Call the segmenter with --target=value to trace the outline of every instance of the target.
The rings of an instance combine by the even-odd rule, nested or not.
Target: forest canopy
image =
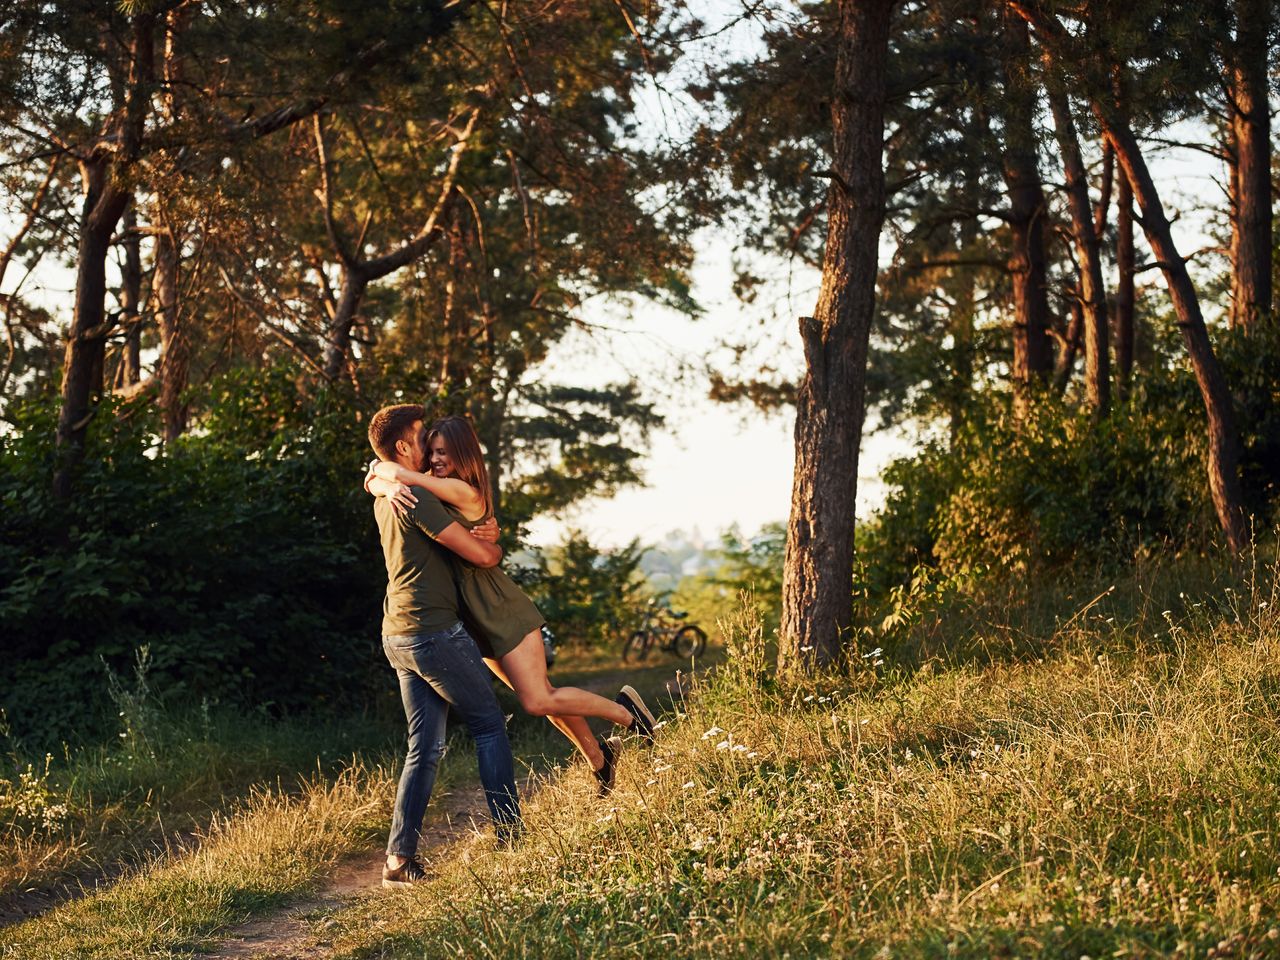
[[[958,583],[1088,563],[1124,563],[1154,544],[1237,552],[1275,522],[1280,453],[1271,119],[1276,9],[1266,0],[1192,3],[951,0],[933,3],[506,3],[472,0],[19,2],[0,15],[0,300],[6,342],[0,360],[0,614],[9,664],[0,694],[11,723],[72,729],[82,695],[101,700],[103,670],[125,671],[144,645],[170,696],[270,702],[282,710],[362,698],[372,670],[383,572],[361,487],[369,415],[402,399],[471,419],[480,435],[509,547],[532,520],[643,481],[645,440],[663,423],[662,386],[637,379],[589,388],[548,378],[546,361],[603,301],[638,319],[656,306],[698,319],[692,273],[701,237],[729,238],[744,317],[797,269],[822,277],[816,320],[784,316],[762,346],[753,326],[698,365],[709,397],[841,427],[842,459],[798,459],[798,475],[841,494],[823,529],[847,528],[833,554],[850,572],[834,585],[822,656],[839,660],[921,569]],[[854,525],[852,479],[865,432],[893,427],[924,437],[918,451],[891,467],[884,510]],[[1188,199],[1152,169],[1175,150],[1206,154],[1223,170],[1223,186]],[[804,645],[788,612],[808,587],[772,571],[784,651]],[[70,270],[75,290],[50,298],[38,280],[47,269]],[[797,336],[805,369],[785,368],[771,344]],[[1188,245],[1182,207],[1205,222],[1203,249]]]

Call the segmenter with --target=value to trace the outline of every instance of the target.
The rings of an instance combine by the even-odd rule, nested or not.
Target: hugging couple
[[[589,716],[604,719],[652,744],[655,719],[636,690],[626,685],[614,701],[575,687],[553,687],[547,678],[541,616],[534,604],[497,565],[502,559],[488,476],[478,439],[468,420],[448,416],[427,426],[423,405],[402,404],[382,408],[371,420],[367,436],[380,461],[372,465],[364,486],[372,496],[388,574],[382,631],[384,652],[397,673],[408,726],[408,749],[397,791],[383,877],[384,887],[406,887],[426,878],[416,854],[422,822],[445,746],[446,716],[451,705],[467,726],[475,742],[480,778],[500,845],[510,845],[519,835],[521,824],[513,760],[502,713],[485,667],[515,692],[526,713],[547,717],[591,764],[602,797],[613,789],[620,737],[595,738],[586,721]]]

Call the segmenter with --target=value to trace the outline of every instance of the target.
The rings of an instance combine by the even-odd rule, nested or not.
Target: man
[[[460,621],[456,589],[446,548],[476,566],[493,567],[503,558],[495,527],[477,528],[475,537],[445,511],[439,500],[426,491],[417,490],[417,503],[401,516],[384,497],[373,499],[388,575],[382,632],[384,651],[398,676],[408,727],[408,750],[397,793],[383,876],[384,887],[406,887],[426,877],[416,854],[420,829],[444,749],[447,712],[452,705],[467,726],[475,740],[480,777],[500,845],[508,844],[520,833],[520,819],[513,760],[502,713],[476,645]],[[423,406],[403,404],[380,409],[370,422],[368,437],[378,457],[421,471],[426,460]]]

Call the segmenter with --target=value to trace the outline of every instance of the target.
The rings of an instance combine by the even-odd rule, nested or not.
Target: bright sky
[[[613,497],[588,500],[561,518],[543,517],[531,524],[531,541],[541,546],[557,542],[567,527],[578,527],[600,544],[617,545],[636,537],[653,543],[671,530],[698,531],[708,540],[735,523],[748,535],[770,521],[785,521],[790,501],[793,460],[792,412],[766,415],[748,407],[728,406],[709,400],[704,364],[724,351],[718,349],[723,342],[750,339],[754,330],[762,340],[777,344],[776,366],[785,374],[797,374],[803,365],[793,319],[812,310],[818,276],[810,270],[791,278],[792,297],[779,292],[778,317],[757,317],[733,297],[728,236],[706,233],[694,271],[695,295],[705,314],[696,321],[658,307],[639,305],[633,316],[607,321],[612,330],[573,334],[554,351],[544,369],[548,379],[573,385],[598,386],[635,374],[650,390],[668,424],[653,436],[644,467],[646,487],[622,490]],[[878,476],[888,460],[910,448],[901,438],[877,435],[865,442],[859,481],[859,508],[875,506],[884,496]],[[688,373],[681,381],[674,380],[683,365]]]

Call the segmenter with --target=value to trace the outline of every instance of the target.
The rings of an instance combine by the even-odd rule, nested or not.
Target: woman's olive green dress
[[[498,567],[479,568],[454,556],[458,574],[457,581],[463,621],[485,657],[500,658],[518,646],[523,638],[543,625],[545,620],[533,603],[510,577]],[[488,515],[478,520],[469,520],[447,502],[444,507],[461,524],[469,530],[488,519]]]

